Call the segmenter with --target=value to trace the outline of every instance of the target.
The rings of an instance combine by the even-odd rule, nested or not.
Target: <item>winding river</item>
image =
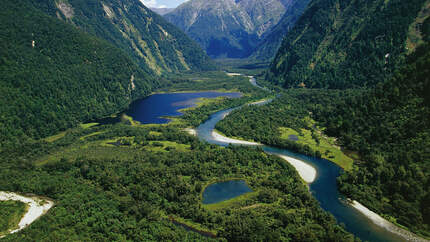
[[[405,241],[405,238],[398,235],[382,227],[377,225],[351,205],[348,204],[338,191],[336,179],[340,174],[341,168],[328,160],[311,157],[291,152],[286,150],[258,144],[245,144],[245,145],[254,146],[259,145],[267,153],[285,157],[288,157],[303,161],[315,168],[317,172],[315,180],[308,182],[311,194],[319,201],[322,208],[332,214],[337,219],[338,223],[345,225],[346,230],[352,233],[364,241]],[[200,139],[212,144],[223,146],[227,146],[230,144],[240,144],[242,141],[231,139],[226,137],[222,137],[218,134],[214,133],[216,124],[237,108],[223,110],[211,115],[209,119],[197,128],[197,135]],[[252,85],[257,85],[254,78],[250,77]],[[263,105],[268,102],[261,102],[256,105]]]
[[[395,226],[357,203],[353,206],[349,203],[339,194],[336,179],[341,174],[341,168],[328,160],[311,157],[291,152],[287,150],[263,145],[253,142],[248,142],[225,137],[215,131],[215,125],[234,110],[241,107],[237,107],[220,111],[210,116],[208,120],[199,126],[196,130],[188,129],[187,131],[197,135],[200,139],[209,143],[227,147],[229,144],[255,146],[260,146],[266,153],[279,156],[287,161],[294,166],[304,181],[308,183],[310,192],[319,202],[322,208],[332,214],[336,218],[338,223],[343,224],[347,230],[364,241],[403,241],[407,240],[418,241],[426,241],[415,236],[411,233]],[[179,110],[183,108],[194,106],[197,99],[201,97],[212,98],[220,96],[235,97],[239,97],[240,93],[229,93],[201,92],[199,93],[181,93],[157,94],[145,99],[140,100],[132,105],[127,114],[133,117],[134,119],[143,123],[166,123],[170,120],[159,117],[181,115]],[[250,83],[257,87],[268,91],[268,89],[258,85],[255,79],[250,76]],[[265,105],[273,100],[266,100],[257,102],[248,105]]]

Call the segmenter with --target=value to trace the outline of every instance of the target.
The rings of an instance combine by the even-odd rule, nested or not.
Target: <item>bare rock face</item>
[[[65,2],[58,2],[57,5],[57,7],[66,18],[69,19],[73,17],[74,13],[74,11],[71,5]]]
[[[233,58],[243,58],[249,56],[265,35],[268,32],[277,24],[289,8],[293,7],[294,3],[299,0],[194,0],[190,0],[164,16],[169,21],[185,31],[188,35],[199,43],[211,57],[220,58],[224,57]]]
[[[45,1],[33,1],[34,6],[48,14],[72,24],[85,32],[106,40],[112,44],[126,52],[140,67],[149,73],[159,75],[166,73],[192,69],[197,70],[213,69],[213,64],[197,43],[196,43],[176,27],[168,22],[160,16],[144,6],[139,0],[47,0]]]

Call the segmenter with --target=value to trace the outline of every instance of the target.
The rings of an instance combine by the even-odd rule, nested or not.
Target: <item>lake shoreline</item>
[[[175,91],[158,91],[154,92],[143,98],[145,98],[149,97],[153,95],[164,94],[185,94],[189,93],[191,94],[205,92],[225,93],[239,93],[243,95],[243,93],[238,90],[233,90],[235,89],[230,90],[222,89],[216,89],[214,90],[193,90]]]

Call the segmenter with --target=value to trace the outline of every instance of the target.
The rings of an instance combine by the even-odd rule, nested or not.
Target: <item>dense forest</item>
[[[400,71],[395,74],[394,78],[379,85],[375,89],[353,98],[347,99],[315,114],[327,128],[326,134],[338,137],[343,146],[348,149],[360,151],[362,161],[357,163],[359,169],[346,173],[339,179],[340,189],[344,194],[361,201],[374,211],[394,217],[398,223],[406,226],[417,232],[430,236],[430,109],[430,45],[418,49],[415,54],[409,57],[406,66]]]
[[[135,65],[127,55],[107,42],[96,38],[85,33],[68,24],[47,15],[29,5],[26,0],[8,1],[2,1],[0,20],[0,31],[2,35],[0,43],[0,149],[9,144],[22,142],[23,137],[39,138],[47,136],[74,126],[79,123],[115,113],[127,107],[132,100],[147,95],[158,82]]]
[[[356,95],[363,90],[354,90],[344,91],[330,90],[294,89],[292,90],[282,91],[280,95],[270,103],[263,106],[247,106],[234,111],[225,119],[220,122],[216,125],[216,129],[228,136],[244,138],[244,139],[257,141],[265,144],[282,148],[312,156],[325,158],[333,161],[344,168],[350,168],[352,160],[347,158],[342,152],[339,152],[334,142],[322,134],[324,128],[316,125],[316,121],[312,119],[312,113],[317,112],[323,108],[339,102],[343,100],[347,97]],[[289,139],[287,135],[297,135],[299,140]]]
[[[215,68],[214,64],[204,52],[197,43],[192,40],[176,27],[165,20],[160,16],[144,6],[139,0],[106,0],[102,2],[97,0],[68,0],[66,1],[43,0],[39,1],[27,1],[51,16],[59,18],[79,28],[84,31],[106,40],[124,51],[145,71],[159,74],[167,72],[173,72],[192,69],[197,70],[206,70]]]
[[[176,128],[168,126],[132,126],[120,123],[113,125],[86,127],[69,130],[66,135],[53,142],[36,142],[0,152],[0,182],[2,190],[39,194],[54,199],[56,206],[31,226],[19,233],[6,236],[5,241],[64,240],[136,240],[181,241],[212,240],[195,233],[189,232],[169,220],[174,220],[216,235],[221,240],[240,241],[354,241],[353,237],[337,224],[332,216],[322,210],[301,181],[294,169],[278,157],[265,155],[260,149],[240,147],[220,147],[206,144]],[[208,206],[201,203],[201,194],[205,187],[214,182],[231,179],[244,179],[254,191],[236,200],[228,201],[227,207]]]
[[[342,194],[359,202],[391,221],[430,239],[430,45],[430,25],[428,0],[372,0],[311,0],[303,15],[289,32],[269,70],[262,75],[270,85],[276,85],[276,93],[253,87],[246,76],[230,76],[222,72],[198,72],[213,69],[214,65],[200,47],[179,30],[146,8],[137,0],[39,0],[3,0],[0,14],[0,190],[48,197],[56,203],[51,210],[26,229],[5,237],[4,241],[150,241],[358,241],[322,209],[294,168],[281,158],[264,153],[261,148],[210,145],[185,132],[185,128],[196,127],[216,111],[244,105],[215,126],[224,135],[258,142],[333,161],[344,169],[337,181]],[[184,115],[164,125],[142,125],[122,115],[116,115],[118,123],[82,123],[104,117],[112,117],[127,108],[132,101],[148,95],[155,89],[162,92],[200,90],[239,91],[244,95],[236,99],[220,98],[202,101],[198,106],[183,111]],[[214,183],[228,180],[244,180],[253,192],[220,203],[208,205],[202,202],[204,188]],[[16,224],[26,208],[22,202],[1,201],[0,206],[0,235]],[[274,101],[262,106],[244,104],[270,98]],[[285,17],[275,33],[296,20]],[[268,37],[273,45],[279,36]],[[258,72],[247,69],[247,74]]]
[[[331,90],[323,89],[286,89],[281,96],[270,104],[262,107],[250,106],[233,113],[217,125],[218,129],[227,135],[256,140],[267,144],[279,146],[303,153],[322,157],[332,160],[345,168],[335,155],[325,156],[318,148],[323,144],[324,139],[330,140],[329,136],[338,138],[335,144],[343,146],[343,152],[354,160],[354,169],[349,169],[338,179],[340,190],[345,196],[358,200],[374,211],[384,216],[393,222],[402,225],[419,234],[429,237],[430,225],[430,195],[428,187],[430,187],[430,83],[429,79],[430,49],[429,44],[423,44],[405,60],[405,64],[394,72],[392,78],[374,81],[377,85],[370,89]],[[429,40],[430,17],[422,23],[421,33],[424,41]],[[288,134],[296,134],[299,140],[289,139]]]
[[[416,35],[419,24],[413,25],[422,13],[421,8],[428,6],[425,0],[413,0],[409,1],[397,0],[377,0],[367,1],[347,0],[343,1],[337,0],[312,0],[294,27],[286,36],[267,74],[267,79],[275,83],[288,87],[306,86],[312,88],[333,88],[342,89],[354,87],[372,86],[392,75],[398,66],[403,63],[405,53],[413,51],[415,42],[419,43],[419,38],[411,38]],[[408,41],[413,43],[407,46]]]

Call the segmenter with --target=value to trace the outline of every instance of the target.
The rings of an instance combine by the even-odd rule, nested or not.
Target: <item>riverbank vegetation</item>
[[[18,201],[0,201],[0,237],[4,235],[6,235],[9,230],[12,230],[17,228],[20,221],[26,212],[27,208],[26,204]]]
[[[336,142],[336,138],[326,136],[321,133],[325,130],[318,127],[312,125],[307,127],[314,127],[314,129],[305,129],[303,128],[298,131],[290,128],[281,127],[280,130],[281,135],[281,139],[288,139],[294,141],[296,137],[297,139],[296,143],[303,145],[308,145],[311,149],[315,151],[316,155],[328,160],[332,160],[341,167],[347,170],[351,170],[353,163],[353,159],[349,157],[344,153],[343,153],[341,148]]]
[[[429,1],[423,0],[404,1],[398,0],[387,1],[374,0],[358,6],[355,1],[335,1],[313,0],[295,26],[286,37],[266,76],[267,80],[290,89],[287,93],[297,92],[297,88],[326,88],[330,89],[365,88],[365,90],[346,90],[352,95],[334,99],[329,103],[317,100],[313,102],[311,97],[303,97],[318,108],[306,107],[321,127],[326,127],[324,134],[338,138],[338,144],[345,148],[345,152],[355,159],[354,168],[345,173],[338,179],[340,191],[346,196],[356,199],[372,210],[394,222],[428,238],[430,229],[430,149],[430,111],[429,61],[430,49],[428,44],[430,33]],[[291,120],[287,112],[278,111],[284,119]],[[217,128],[236,130],[226,124]],[[299,132],[301,127],[287,127]],[[259,119],[271,121],[272,117],[268,118],[263,116]],[[275,118],[275,127],[280,122]],[[319,90],[322,92],[333,93],[327,90]],[[239,114],[235,121],[240,121]],[[246,121],[252,123],[259,123],[256,121]],[[264,127],[272,123],[266,122]]]
[[[312,156],[325,158],[334,162],[347,170],[352,169],[353,159],[349,157],[343,152],[334,138],[330,138],[323,134],[324,128],[318,126],[312,118],[314,113],[320,112],[320,109],[338,102],[344,97],[354,95],[361,90],[353,90],[344,92],[320,90],[294,89],[285,91],[271,103],[261,106],[247,106],[233,112],[223,120],[217,124],[216,128],[229,137],[241,137],[247,140],[254,140],[265,144],[287,149]],[[298,140],[289,139],[291,134],[297,136]]]
[[[229,76],[224,72],[207,72],[198,74],[199,75],[183,74],[178,79],[178,83],[172,82],[164,88],[158,89],[163,92],[185,91],[191,91],[200,90],[204,91],[209,90],[214,90],[228,92],[232,92],[237,91],[243,94],[241,98],[226,98],[204,99],[197,104],[197,107],[188,108],[180,111],[185,113],[184,115],[178,118],[173,118],[172,124],[176,124],[179,126],[187,127],[189,126],[196,127],[204,121],[208,119],[211,114],[218,111],[229,108],[236,107],[249,103],[267,98],[271,95],[271,94],[259,88],[255,87],[250,84],[250,78],[246,76]]]
[[[415,54],[408,57],[407,64],[394,74],[394,78],[384,81],[372,89],[354,89],[342,91],[321,89],[292,89],[284,90],[279,98],[264,106],[250,106],[234,111],[225,119],[217,124],[216,128],[228,136],[235,136],[289,149],[301,153],[326,158],[335,162],[347,170],[338,180],[340,191],[348,197],[358,200],[371,210],[381,214],[393,222],[425,237],[429,237],[430,199],[429,187],[430,167],[429,135],[430,125],[429,77],[430,55],[430,47],[426,45],[418,48]],[[353,167],[351,160],[355,160]]]
[[[418,49],[416,53],[409,57],[406,65],[396,73],[394,78],[361,95],[346,100],[331,107],[320,113],[319,117],[327,128],[327,134],[339,137],[340,142],[349,149],[358,151],[362,157],[362,162],[357,163],[359,169],[346,173],[339,178],[339,187],[341,192],[352,198],[359,201],[372,210],[384,215],[393,221],[412,230],[426,237],[430,237],[430,176],[430,82],[429,78],[430,54],[430,45]]]
[[[52,142],[40,141],[30,143],[11,150],[0,151],[1,174],[0,183],[3,190],[40,194],[56,200],[56,206],[32,225],[19,233],[6,236],[5,240],[59,240],[63,239],[82,240],[210,240],[194,232],[187,232],[183,227],[175,225],[169,220],[169,216],[187,221],[209,231],[215,231],[220,239],[237,240],[279,240],[312,238],[316,240],[353,240],[352,236],[336,223],[333,217],[322,210],[303,184],[294,169],[280,158],[264,154],[260,149],[240,147],[220,147],[203,143],[172,125],[147,125],[131,126],[124,122],[113,125],[95,126],[70,130],[62,137]],[[205,208],[202,204],[200,195],[205,184],[210,180],[245,178],[257,195],[246,197],[243,204],[214,210]],[[268,205],[241,209],[261,202]],[[107,141],[120,141],[108,146],[102,145]],[[169,144],[176,144],[188,148],[184,149]]]
[[[190,72],[192,71],[179,74],[168,76],[166,80],[161,88],[157,89],[157,92],[176,92],[199,91],[211,91],[234,92],[249,93],[247,94],[255,93],[261,91],[248,84],[250,79],[246,76],[239,75],[235,76],[229,76],[226,72],[220,71],[196,72]]]

